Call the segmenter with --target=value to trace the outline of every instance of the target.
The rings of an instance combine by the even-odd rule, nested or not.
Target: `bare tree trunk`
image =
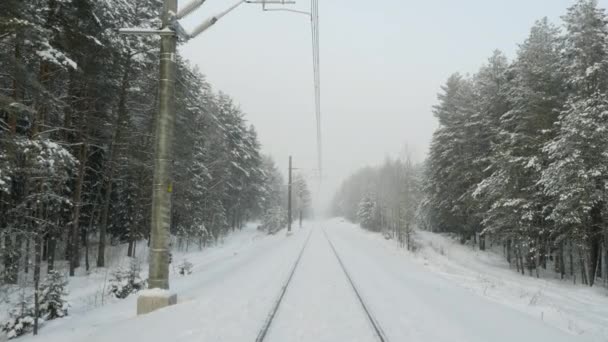
[[[88,228],[84,228],[83,235],[83,241],[85,252],[85,270],[88,271],[89,271],[90,267],[89,258],[89,251],[88,232]]]
[[[518,246],[517,250],[520,266],[521,274],[524,275],[525,275],[525,268],[524,257],[520,246],[519,248]]]
[[[517,248],[515,248],[514,251],[515,263],[517,272],[519,273],[520,272],[520,268],[518,255]],[[510,244],[509,247],[510,249]]]
[[[560,243],[559,252],[559,267],[561,279],[564,279],[566,274],[564,250],[564,243],[562,242]]]
[[[411,250],[411,232],[409,220],[406,224],[405,231],[406,229],[406,239],[405,237],[406,242],[406,246],[408,251]]]
[[[540,255],[539,263],[541,267],[545,270],[547,269],[547,263],[548,255],[550,254],[550,250],[549,246],[540,239],[539,240],[540,245],[541,243],[542,248],[542,252]]]
[[[576,283],[576,277],[574,269],[574,253],[573,249],[574,249],[572,241],[570,242],[569,255],[570,273],[571,278],[572,276],[573,282],[575,285]]]
[[[9,227],[1,227],[5,228],[4,233],[4,253],[3,257],[4,265],[4,282],[7,284],[16,284],[18,279],[18,260],[16,260],[16,251],[13,241],[13,234],[7,228]],[[20,30],[17,30],[15,35],[14,64],[13,87],[13,96],[14,102],[19,102],[22,97],[21,95],[23,74],[21,71],[21,51],[22,35]],[[8,110],[8,125],[10,138],[14,138],[17,130],[17,115],[14,109]],[[9,155],[14,158],[16,157],[16,151],[14,148],[13,140],[8,145],[10,148]]]
[[[30,243],[30,238],[28,237],[26,237],[26,244],[24,256],[24,271],[26,274],[29,273],[29,265],[30,259],[29,261]]]
[[[12,234],[6,231],[4,238],[4,247],[5,251],[4,256],[4,273],[5,271],[4,279],[5,284],[17,284],[17,278],[13,269],[15,267],[14,258],[14,247]]]
[[[39,290],[40,275],[41,253],[41,239],[39,235],[40,234],[36,234],[35,238],[35,249],[34,256],[35,254],[34,269],[34,303],[35,307],[34,328],[34,335],[38,335],[38,319],[40,315]]]
[[[54,270],[54,265],[56,249],[56,239],[53,233],[51,233],[50,235],[49,233],[48,244],[48,256],[47,269],[47,273]]]
[[[48,260],[48,245],[49,235],[51,234],[45,234],[42,244],[42,261],[44,262]]]
[[[80,258],[80,249],[79,242],[80,226],[79,224],[81,205],[82,207],[81,198],[84,178],[86,167],[87,146],[83,140],[81,146],[80,145],[78,178],[75,187],[74,200],[73,198],[74,208],[72,221],[71,240],[71,254],[69,275],[74,277],[75,269],[79,266]],[[81,130],[81,135],[84,141],[84,135]]]
[[[590,238],[590,242],[588,256],[588,285],[593,286],[595,281],[596,273],[598,262],[600,255],[600,242],[599,234],[595,234]]]
[[[15,245],[14,264],[13,269],[15,273],[15,276],[18,280],[19,272],[19,265],[21,260],[23,256],[23,241],[25,237],[24,233],[22,232],[17,232],[15,240],[16,244]]]
[[[602,260],[603,252],[602,244],[600,242],[600,245],[597,257],[596,277],[599,278],[603,279],[603,264]]]
[[[581,250],[579,248],[579,258],[581,274],[581,280],[582,284],[587,285],[589,284],[587,277],[586,267],[585,262],[585,258]]]
[[[21,45],[23,40],[23,36],[21,30],[17,30],[15,37],[14,62],[14,69],[15,73],[13,79],[13,98],[16,102],[20,102],[23,97],[24,75],[23,68],[21,64]],[[8,123],[10,132],[13,137],[16,134],[17,128],[17,115],[14,109],[10,109],[9,114]]]
[[[114,159],[110,157],[110,161],[108,161],[107,174],[104,178],[106,182],[106,186],[104,195],[104,199],[101,217],[101,224],[99,230],[99,239],[97,259],[96,263],[98,267],[105,267],[105,261],[106,235],[108,223],[108,219],[111,196],[113,179],[113,168],[111,159]],[[112,145],[110,148],[110,155],[112,155],[114,147]]]
[[[608,287],[608,233],[605,233],[604,238],[604,279],[604,285]]]
[[[128,257],[132,257],[134,256],[133,249],[134,245],[133,242],[134,242],[132,238],[130,236],[129,238],[128,248],[127,255]]]
[[[528,247],[528,251],[526,253],[526,261],[529,273],[529,277],[533,275],[533,269],[535,269],[536,268],[535,255],[532,254]]]
[[[126,105],[127,93],[130,82],[131,56],[128,56],[122,78],[120,96],[118,106],[118,110],[114,134],[110,145],[107,168],[103,179],[106,184],[105,188],[101,219],[101,225],[99,231],[99,241],[97,261],[97,267],[105,267],[105,258],[106,236],[107,232],[109,211],[113,186],[114,166],[119,155],[118,147],[121,144],[123,129],[126,125],[128,117],[128,111]]]

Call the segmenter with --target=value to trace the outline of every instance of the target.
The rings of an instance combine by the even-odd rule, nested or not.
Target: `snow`
[[[36,54],[43,59],[57,65],[61,65],[72,69],[73,70],[77,70],[78,66],[76,62],[65,55],[61,52],[53,48],[48,42],[43,42],[43,50],[36,51]]]
[[[390,340],[429,341],[604,341],[608,340],[608,300],[604,289],[575,286],[560,280],[539,279],[521,275],[510,269],[502,256],[491,252],[476,251],[444,236],[427,232],[416,232],[416,238],[420,250],[414,254],[404,251],[393,241],[384,239],[381,235],[364,231],[352,224],[335,220],[328,224],[327,230],[355,280],[360,286],[364,297],[368,296],[372,309],[376,314]],[[400,312],[399,307],[407,308]]]
[[[26,336],[22,341],[109,341],[113,340],[180,341],[253,341],[267,317],[310,231],[311,238],[266,338],[267,341],[376,341],[374,333],[321,229],[325,228],[367,305],[390,341],[458,342],[567,341],[595,342],[608,340],[608,300],[601,289],[590,289],[555,280],[524,277],[509,269],[502,257],[491,252],[477,252],[440,235],[417,231],[418,253],[409,253],[381,235],[363,230],[356,225],[336,219],[317,224],[307,223],[288,237],[284,231],[268,236],[251,225],[227,238],[223,246],[186,255],[194,267],[191,276],[179,276],[175,269],[171,274],[171,292],[178,293],[178,304],[143,316],[135,316],[137,294],[93,309],[77,305],[67,318],[46,322],[39,337]],[[81,280],[77,288],[72,280],[71,299],[93,292],[100,286],[98,277],[97,284]]]
[[[553,273],[547,277],[539,279],[527,275],[523,276],[510,268],[504,257],[497,253],[476,251],[472,247],[463,245],[445,236],[428,232],[417,232],[419,241],[422,245],[422,249],[417,256],[424,266],[476,294],[529,315],[557,328],[580,337],[586,337],[593,341],[608,341],[608,298],[606,289],[601,287],[590,288],[554,278]]]
[[[267,336],[265,341],[272,342],[297,341],[323,342],[348,341],[374,342],[378,340],[369,326],[367,318],[358,301],[328,243],[320,229],[315,229],[312,233],[310,242],[304,253],[300,264],[294,276]]]
[[[144,316],[136,316],[136,294],[122,300],[117,300],[98,308],[77,314],[72,310],[67,318],[56,320],[45,324],[38,338],[28,335],[23,341],[35,341],[43,339],[47,342],[133,340],[164,341],[242,341],[255,338],[262,323],[269,311],[306,237],[298,232],[289,237],[282,233],[270,236],[256,230],[254,225],[250,225],[243,230],[226,239],[224,245],[188,255],[188,260],[194,264],[193,274],[183,277],[172,271],[170,282],[171,290],[178,294],[178,304]],[[82,289],[84,293],[92,290]]]
[[[152,288],[154,289],[148,289],[138,292],[137,296],[144,297],[167,298],[171,297],[174,293],[168,290],[156,288]]]

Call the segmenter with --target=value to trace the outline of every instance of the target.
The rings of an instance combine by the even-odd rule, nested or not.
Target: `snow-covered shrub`
[[[66,289],[67,281],[65,277],[56,271],[50,271],[46,279],[39,289],[39,316],[45,320],[50,320],[67,316],[69,305],[65,298],[68,294]]]
[[[360,201],[357,213],[357,218],[362,227],[368,229],[373,230],[377,230],[379,225],[378,219],[378,210],[376,202],[371,194],[366,194]]]
[[[410,237],[409,238],[409,250],[412,252],[416,252],[421,249],[422,245],[415,234],[412,232]],[[441,255],[446,255],[446,253],[442,245],[440,251]]]
[[[18,337],[33,330],[35,312],[32,297],[26,297],[25,294],[22,294],[19,301],[15,307],[11,309],[9,313],[10,317],[7,321],[2,324],[2,331],[6,333],[7,337],[11,339]]]
[[[184,259],[178,266],[178,271],[181,276],[190,275],[192,272],[193,264],[186,259]]]
[[[287,215],[285,211],[282,207],[275,207],[267,210],[262,220],[262,225],[263,229],[270,234],[273,234],[285,227],[286,227],[287,223]]]
[[[39,298],[39,307],[38,311],[39,323],[50,320],[67,316],[69,306],[65,298],[67,295],[66,287],[67,281],[59,272],[51,271],[38,290]],[[10,318],[2,324],[1,330],[6,333],[8,338],[11,339],[20,336],[33,330],[34,321],[36,314],[33,296],[26,296],[23,291],[17,304],[10,310],[9,314]]]
[[[122,299],[127,297],[132,293],[142,290],[146,287],[146,281],[140,277],[140,265],[136,258],[132,258],[128,269],[119,269],[113,272],[110,282],[110,288],[109,292],[117,298]]]

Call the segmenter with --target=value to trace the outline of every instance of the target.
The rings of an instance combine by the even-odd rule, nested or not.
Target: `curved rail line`
[[[282,287],[280,293],[263,326],[255,340],[257,342],[262,342],[265,338],[274,319],[290,283],[303,255],[306,248],[310,240],[312,234],[312,230],[311,230],[302,248],[286,281]]]
[[[382,342],[388,342],[388,338],[387,338],[378,321],[374,316],[368,306],[363,299],[359,291],[347,270],[342,260],[332,242],[324,228],[323,227],[323,232],[329,244],[341,267],[356,295],[379,340]]]

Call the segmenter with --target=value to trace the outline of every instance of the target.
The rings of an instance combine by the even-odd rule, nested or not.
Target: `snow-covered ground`
[[[423,246],[417,257],[426,267],[476,294],[526,313],[549,324],[567,332],[584,337],[589,337],[594,341],[608,341],[608,290],[600,285],[592,288],[580,285],[575,285],[568,281],[551,278],[557,276],[552,275],[539,279],[533,276],[523,276],[511,268],[503,256],[494,252],[482,252],[441,235],[428,232],[418,232],[418,240]]]
[[[427,232],[417,232],[416,239],[421,250],[413,254],[399,248],[394,241],[386,240],[379,234],[368,232],[342,220],[333,220],[325,224],[353,277],[359,283],[391,340],[427,341],[608,341],[608,297],[605,289],[576,286],[564,281],[541,279],[521,275],[510,269],[503,257],[492,252],[480,252],[441,235]]]
[[[266,316],[298,253],[301,248],[306,236],[297,232],[288,238],[282,231],[272,237],[257,231],[254,226],[249,226],[242,231],[229,236],[223,245],[188,255],[188,260],[194,265],[192,275],[180,276],[175,272],[171,272],[171,287],[178,295],[178,305],[143,316],[136,316],[136,295],[84,312],[71,312],[67,318],[52,321],[45,324],[38,337],[28,336],[20,340],[25,341],[65,342],[70,341],[162,341],[236,341],[251,340],[257,333],[262,322],[257,318]]]
[[[252,226],[227,238],[224,245],[188,255],[188,260],[194,264],[193,275],[183,277],[172,272],[171,287],[178,295],[179,304],[144,316],[136,316],[136,295],[120,301],[116,300],[96,308],[81,306],[67,317],[45,324],[39,337],[26,336],[22,341],[105,341],[140,340],[148,342],[173,341],[254,341],[277,297],[310,231],[312,235],[267,336],[267,341],[375,341],[374,332],[328,243],[322,229],[326,231],[369,308],[390,341],[434,342],[517,341],[590,341],[608,341],[608,299],[601,289],[590,289],[555,280],[541,280],[522,276],[509,269],[500,256],[490,253],[480,253],[435,234],[420,232],[416,236],[422,248],[415,254],[408,253],[391,241],[342,220],[336,219],[304,226],[289,237],[283,231],[270,237],[259,232]],[[80,293],[94,292],[85,285]]]
[[[358,342],[373,342],[377,340],[357,299],[326,239],[321,230],[317,227],[313,230],[309,244],[279,309],[275,320],[271,326],[266,340],[270,342],[302,341],[329,342],[341,341]]]

